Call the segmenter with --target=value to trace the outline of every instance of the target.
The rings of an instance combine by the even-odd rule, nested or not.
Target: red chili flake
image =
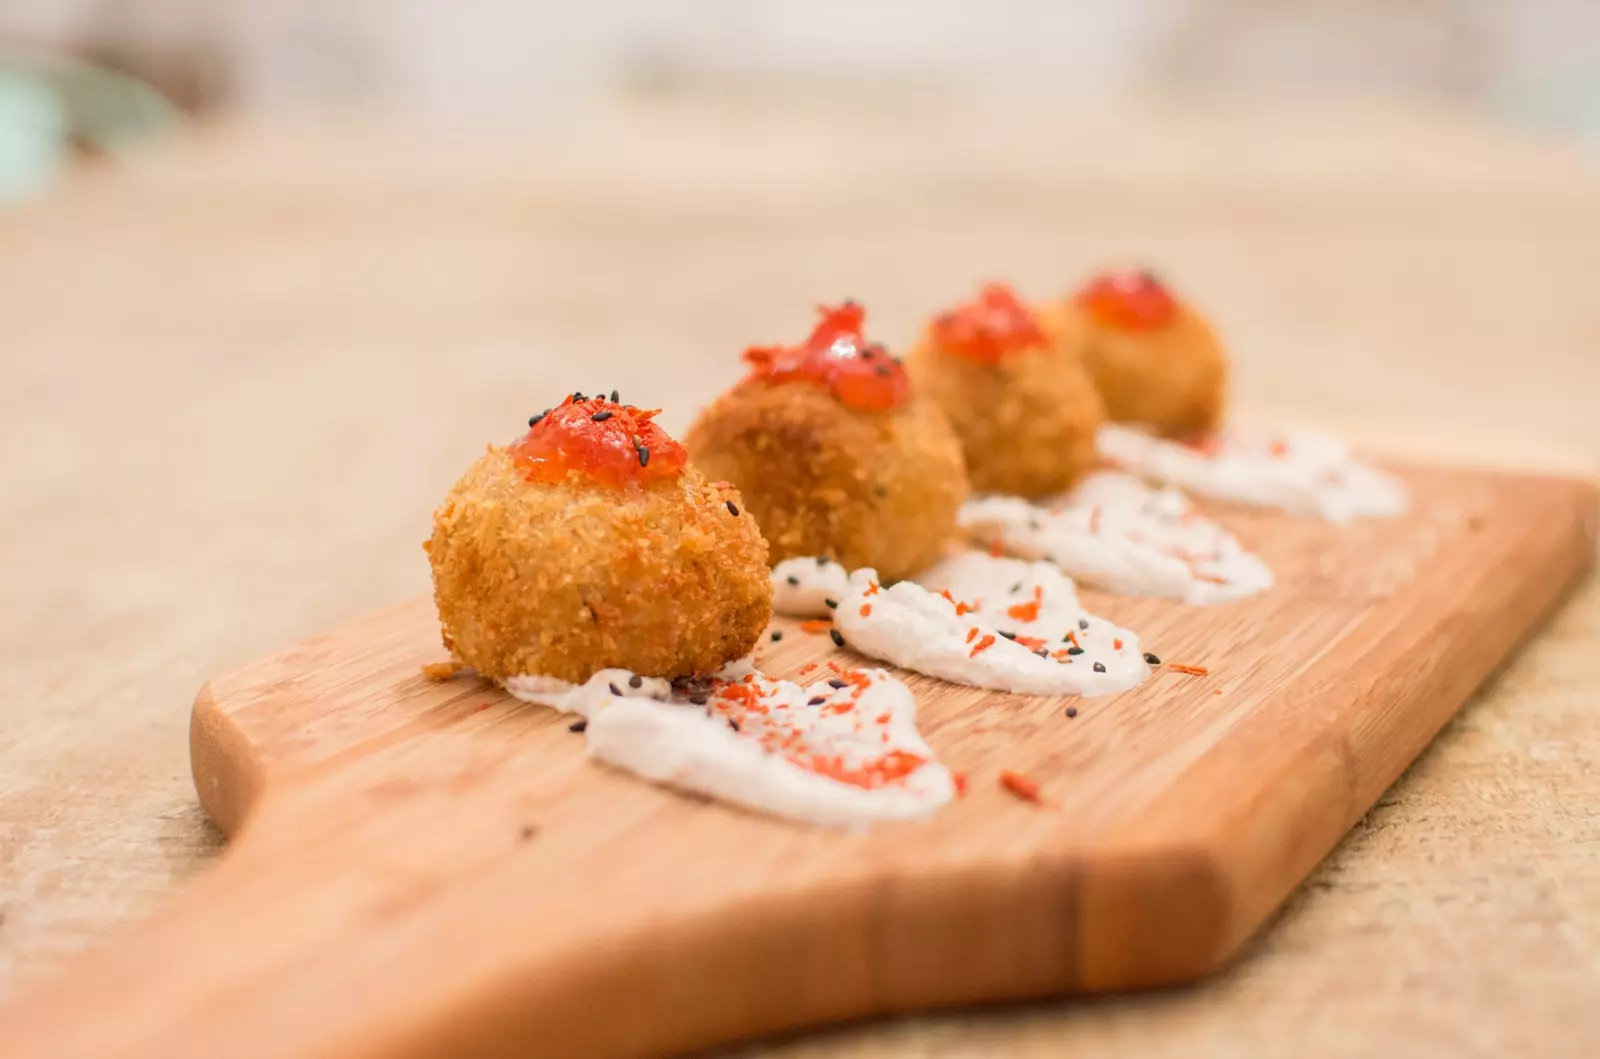
[[[859,610],[860,616],[864,618],[870,616],[872,609],[872,604],[863,604]]]
[[[1269,454],[1276,458],[1284,458],[1288,453],[1288,446],[1282,439],[1273,441],[1269,448]]]
[[[815,634],[829,631],[832,627],[832,623],[831,619],[810,619],[800,623],[801,630],[805,632]]]
[[[491,707],[492,703],[488,702],[483,702],[478,705],[475,712],[479,712],[487,710]]]
[[[818,668],[818,663],[808,663],[797,669],[797,674],[802,675],[806,674]]]
[[[1219,695],[1223,694],[1222,688],[1216,688],[1212,690],[1214,695]]]
[[[878,594],[881,587],[879,583],[874,581],[870,583],[868,589],[863,592],[863,597],[870,597]]]
[[[979,640],[970,653],[968,657],[976,657],[978,654],[992,646],[995,641],[995,636],[986,634]]]
[[[1120,652],[1123,648],[1123,641],[1120,639],[1113,639],[1113,649]]]
[[[1030,778],[1023,774],[1008,770],[1002,770],[999,774],[999,783],[1004,790],[1023,800],[1037,804],[1042,804],[1042,796],[1038,784]]]
[[[445,661],[426,664],[421,667],[422,674],[428,681],[439,682],[448,680],[466,668],[464,664],[456,661]]]
[[[970,628],[965,640],[966,643],[972,643],[979,634],[980,630],[976,625]]]
[[[998,538],[989,544],[988,553],[991,557],[1003,557],[1005,553],[1003,541]]]
[[[804,757],[789,757],[792,762],[801,767],[836,780],[866,789],[876,789],[905,778],[928,762],[926,757],[902,750],[892,750],[878,758],[855,767],[846,766],[838,755],[827,757],[819,755]]]
[[[1169,661],[1164,668],[1168,670],[1195,676],[1205,676],[1209,674],[1209,670],[1205,667],[1171,663]]]
[[[965,797],[968,787],[968,778],[965,773],[957,772],[952,772],[952,779],[957,797]]]
[[[1046,646],[1047,641],[1043,639],[1018,635],[1014,639],[1015,642],[1031,650],[1037,650],[1042,647]]]
[[[963,601],[956,602],[956,616],[959,617],[974,610],[974,606],[970,605]]]
[[[1040,590],[1036,587],[1036,595],[1032,600],[1009,607],[1006,612],[1008,616],[1020,622],[1030,623],[1038,620],[1042,601],[1039,597]]]

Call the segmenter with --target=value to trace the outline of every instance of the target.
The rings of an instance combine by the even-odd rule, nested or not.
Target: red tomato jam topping
[[[529,431],[510,446],[510,454],[530,482],[561,483],[574,470],[611,486],[636,485],[678,476],[686,464],[686,450],[652,421],[660,409],[644,410],[601,396],[588,397],[574,392],[558,406],[530,419]]]
[[[941,350],[993,365],[1007,354],[1042,345],[1047,341],[1034,315],[1008,286],[990,283],[982,288],[978,300],[958,307],[935,318],[932,327],[932,338]]]
[[[806,380],[823,384],[840,403],[859,412],[885,412],[904,404],[910,394],[910,381],[900,364],[878,343],[868,343],[861,332],[866,311],[850,300],[836,308],[818,307],[820,320],[808,338],[798,346],[751,347],[742,356],[752,368],[749,378],[759,378],[771,383]]]
[[[1122,331],[1148,331],[1163,327],[1171,320],[1176,310],[1176,301],[1156,276],[1148,271],[1110,271],[1096,276],[1077,294],[1077,301],[1102,325]]]

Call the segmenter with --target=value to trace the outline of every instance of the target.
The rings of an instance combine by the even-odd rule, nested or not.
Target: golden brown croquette
[[[562,451],[560,431],[548,434],[546,446],[491,447],[457,482],[435,514],[429,554],[445,646],[462,662],[495,681],[536,673],[579,683],[605,667],[625,668],[644,675],[668,678],[707,674],[749,653],[770,618],[772,595],[766,545],[737,492],[724,484],[713,486],[694,466],[672,466],[669,442],[645,413],[598,399],[569,400],[549,418],[556,429],[561,418],[609,424],[627,446],[609,465],[620,474],[630,460],[643,470],[652,457],[633,439],[655,441],[656,473],[629,481],[604,473],[610,451],[562,470],[561,461],[538,458]]]
[[[1226,410],[1229,370],[1226,354],[1208,322],[1147,272],[1108,272],[1096,277],[1072,300],[1056,308],[1053,319],[1074,322],[1083,335],[1082,355],[1113,421],[1145,424],[1161,435],[1180,438],[1209,433],[1219,426]]]
[[[1047,334],[1030,310],[1008,289],[991,283],[976,300],[933,318],[906,362],[917,389],[942,405],[961,440],[972,490],[1037,498],[1062,493],[1096,465],[1095,434],[1105,417],[1103,405],[1067,333]]]
[[[710,476],[737,484],[769,543],[771,563],[798,556],[828,556],[851,570],[871,566],[885,582],[914,576],[941,559],[968,489],[958,441],[944,415],[932,401],[914,395],[891,411],[863,414],[842,406],[824,387],[802,380],[770,384],[754,379],[722,395],[700,415],[685,437],[694,462]]]

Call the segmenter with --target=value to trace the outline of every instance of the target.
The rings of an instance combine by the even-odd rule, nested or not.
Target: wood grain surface
[[[197,792],[236,849],[162,920],[0,1014],[0,1036],[18,1059],[515,1057],[645,1059],[818,1022],[932,1006],[1172,984],[1216,969],[1231,955],[1590,566],[1600,525],[1600,492],[1585,482],[1410,469],[1411,513],[1347,527],[1252,512],[1221,516],[1277,573],[1272,591],[1218,608],[1090,595],[1087,605],[1135,631],[1169,662],[1137,690],[1093,700],[1008,696],[912,675],[921,729],[944,763],[970,778],[969,794],[926,821],[853,832],[800,827],[649,785],[587,759],[562,714],[520,703],[475,677],[434,684],[421,669],[442,656],[432,601],[424,598],[320,636],[207,684],[193,709],[191,752]],[[783,620],[784,639],[758,647],[757,660],[773,676],[863,659]],[[1043,786],[1039,807],[1002,791],[1000,771],[1020,771]]]
[[[1109,259],[1154,260],[1216,318],[1235,358],[1243,412],[1325,425],[1389,450],[1460,462],[1583,470],[1597,463],[1600,319],[1600,186],[1591,163],[1568,149],[1436,114],[1249,114],[1118,106],[1087,115],[1045,105],[1006,114],[854,100],[845,109],[688,101],[487,139],[457,130],[202,129],[128,168],[88,174],[54,201],[0,215],[0,481],[0,963],[0,994],[39,984],[123,923],[149,915],[221,848],[195,802],[185,736],[194,688],[207,676],[426,588],[418,544],[435,501],[488,437],[598,372],[663,405],[672,430],[736,374],[734,350],[801,330],[813,300],[854,293],[892,344],[911,337],[922,314],[993,274],[1045,294]],[[1093,1054],[1147,1056],[1588,1055],[1600,1025],[1593,999],[1600,974],[1600,722],[1593,709],[1600,598],[1592,580],[1357,825],[1229,971],[1193,989],[879,1021],[752,1047],[747,1054],[799,1058]]]

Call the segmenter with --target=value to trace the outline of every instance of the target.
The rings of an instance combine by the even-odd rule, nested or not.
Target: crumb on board
[[[463,663],[452,660],[425,664],[421,668],[422,674],[428,681],[441,682],[449,680],[466,668]]]
[[[1197,666],[1172,663],[1167,663],[1164,668],[1170,671],[1196,676],[1205,676],[1209,674],[1209,669],[1203,666]]]
[[[1036,782],[1022,773],[1009,770],[1002,770],[999,774],[999,782],[1002,788],[1020,799],[1036,804],[1043,804],[1040,788]]]

